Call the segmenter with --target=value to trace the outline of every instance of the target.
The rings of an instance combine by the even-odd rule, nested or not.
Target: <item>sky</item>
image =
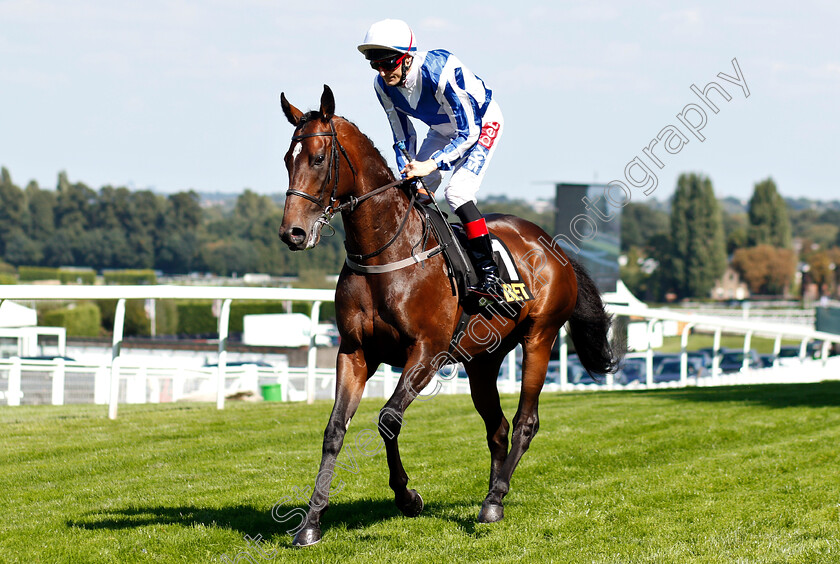
[[[783,196],[840,199],[836,167],[840,146],[840,6],[836,0],[788,2],[764,1],[612,1],[450,2],[443,11],[437,3],[355,2],[325,0],[315,3],[260,0],[144,0],[0,0],[0,161],[20,187],[35,179],[43,188],[55,188],[59,170],[95,189],[109,185],[171,193],[184,190],[237,193],[247,188],[264,195],[285,192],[289,179],[282,160],[293,133],[278,104],[281,91],[302,110],[317,108],[324,83],[336,94],[336,113],[350,119],[368,134],[393,166],[391,131],[372,89],[374,74],[356,49],[371,22],[386,18],[402,18],[413,28],[420,50],[443,48],[455,53],[492,91],[504,114],[505,130],[479,194],[534,200],[553,196],[553,182],[626,182],[625,169],[637,156],[657,176],[655,189],[632,188],[633,200],[671,197],[679,173],[697,172],[710,176],[717,195],[749,199],[755,183],[772,176]],[[654,145],[661,169],[642,152],[669,125],[681,130],[687,140],[674,155]],[[702,90],[714,80],[732,99],[710,92],[716,114],[691,91],[692,84]],[[702,108],[707,122],[695,137],[677,116],[698,124],[702,118],[689,104]],[[717,76],[720,72],[736,79],[735,58],[747,90]],[[631,173],[640,181],[644,170],[637,166]]]

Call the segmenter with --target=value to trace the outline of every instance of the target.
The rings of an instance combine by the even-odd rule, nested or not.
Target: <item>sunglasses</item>
[[[370,61],[370,65],[373,70],[389,72],[395,70],[400,65],[407,55],[398,53],[392,56],[381,59]]]

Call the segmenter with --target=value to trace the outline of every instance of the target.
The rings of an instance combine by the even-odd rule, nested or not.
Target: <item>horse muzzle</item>
[[[320,239],[320,232],[322,225],[316,222],[312,229],[309,231],[299,226],[289,226],[281,225],[278,233],[281,240],[293,251],[297,251],[309,249],[315,247],[318,243]]]

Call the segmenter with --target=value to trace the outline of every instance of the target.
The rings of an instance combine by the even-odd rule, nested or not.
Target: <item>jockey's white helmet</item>
[[[356,48],[369,59],[372,53],[380,53],[384,50],[392,51],[412,55],[417,51],[416,40],[412,31],[405,21],[393,19],[386,19],[372,24],[366,33],[363,43]]]

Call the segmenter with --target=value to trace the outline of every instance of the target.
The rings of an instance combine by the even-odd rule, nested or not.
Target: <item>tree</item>
[[[670,228],[671,234],[671,248],[666,261],[672,287],[679,297],[706,297],[714,286],[715,282],[725,271],[727,260],[721,211],[709,178],[694,173],[680,175],[672,204]]]
[[[817,285],[818,291],[820,296],[829,295],[833,292],[836,278],[836,271],[840,263],[840,251],[833,249],[831,251],[821,250],[810,255],[806,261],[809,267],[808,275],[813,282]]]
[[[749,203],[748,214],[750,225],[748,229],[748,242],[750,246],[766,244],[782,248],[789,248],[791,244],[791,228],[787,210],[787,206],[783,199],[778,193],[775,183],[771,177],[754,185],[754,191]]]
[[[6,246],[13,237],[22,236],[24,232],[24,225],[26,206],[24,192],[13,183],[8,170],[4,166],[0,171],[0,256],[4,256],[6,252]]]
[[[27,227],[27,233],[32,240],[44,243],[55,233],[55,210],[57,203],[56,196],[54,192],[46,190],[41,190],[36,182],[30,182],[26,189],[26,198],[28,203],[29,221]]]
[[[76,235],[81,234],[90,225],[91,211],[91,206],[96,201],[97,193],[82,183],[70,184],[64,171],[59,174],[57,204],[55,212],[56,218],[56,228],[63,229]]]
[[[733,256],[732,266],[749,286],[751,293],[767,295],[784,295],[792,283],[796,270],[796,257],[791,249],[776,248],[770,245],[760,245],[753,247],[738,249]]]
[[[657,233],[668,233],[668,216],[666,212],[654,208],[647,204],[631,202],[624,207],[621,213],[621,251],[629,251],[633,246],[640,249],[649,248],[651,238]]]

